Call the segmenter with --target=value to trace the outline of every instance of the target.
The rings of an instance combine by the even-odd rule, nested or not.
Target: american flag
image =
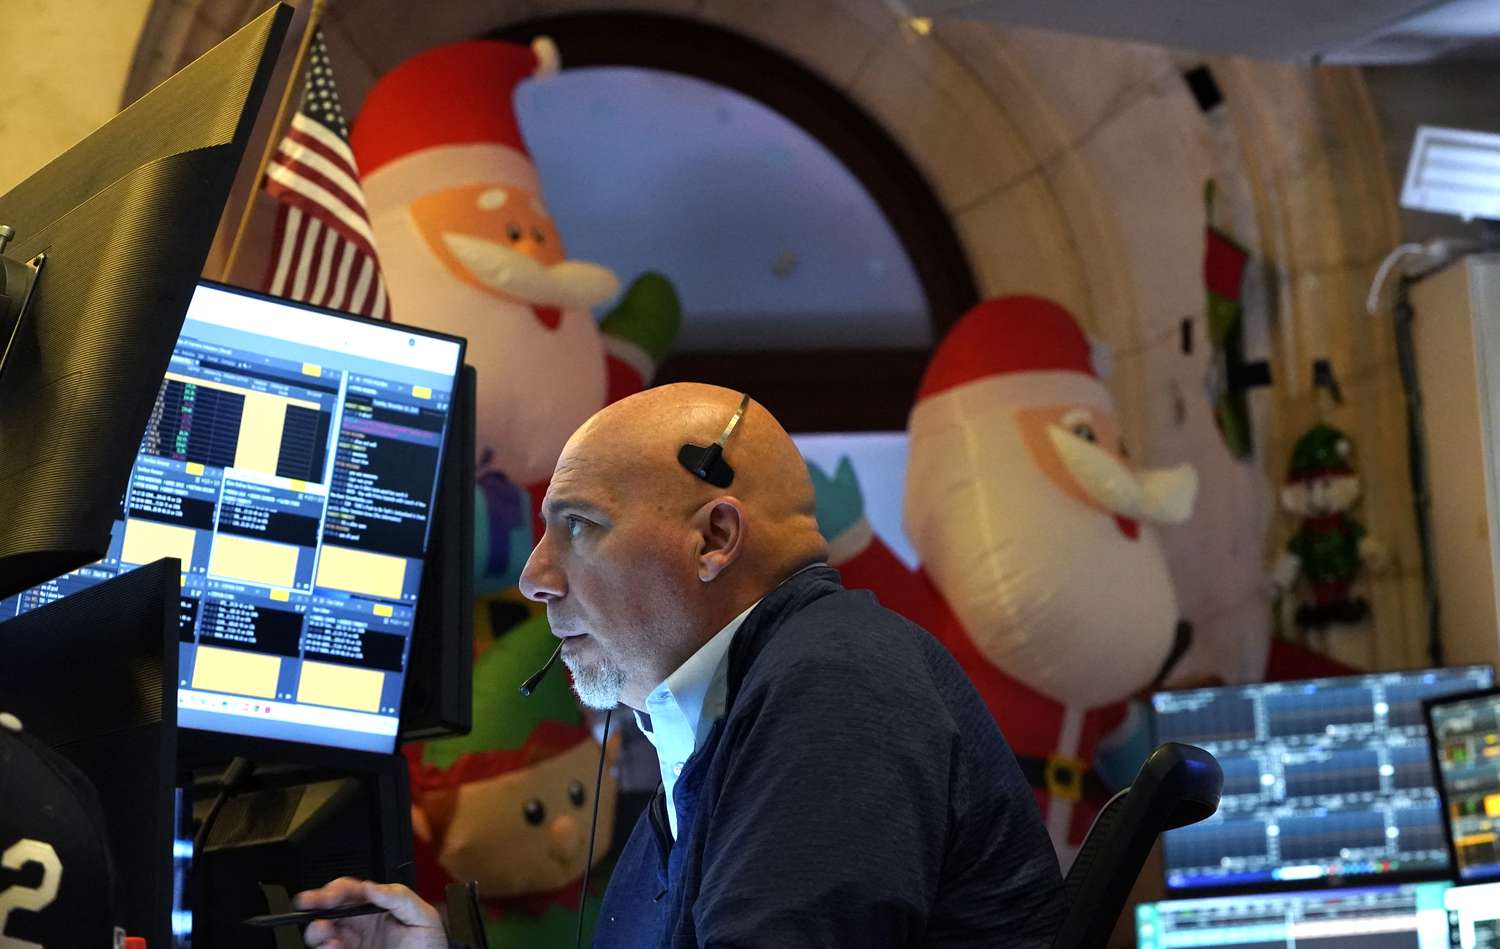
[[[308,50],[308,70],[302,104],[268,166],[264,181],[265,190],[280,203],[266,282],[267,291],[278,296],[381,319],[388,318],[386,293],[377,259],[368,214],[326,48],[321,30],[316,31]]]

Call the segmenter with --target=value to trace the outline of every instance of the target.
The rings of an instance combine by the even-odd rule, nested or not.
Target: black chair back
[[[1053,940],[1052,949],[1103,949],[1156,839],[1164,831],[1202,821],[1217,811],[1223,782],[1222,770],[1216,760],[1203,749],[1179,743],[1166,743],[1154,750],[1143,765],[1131,786],[1115,795],[1099,813],[1064,881],[1070,906],[1061,929]]]

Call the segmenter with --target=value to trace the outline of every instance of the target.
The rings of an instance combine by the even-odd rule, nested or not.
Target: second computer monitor
[[[381,753],[393,752],[444,444],[463,353],[463,340],[402,326],[358,319],[206,283],[195,293],[148,423],[104,560],[0,603],[0,615],[19,613],[165,555],[182,561],[177,725],[202,734]],[[233,741],[209,742],[203,754],[216,758],[239,752]]]
[[[1160,693],[1152,697],[1158,741],[1186,742],[1209,750],[1223,766],[1225,780],[1220,810],[1206,822],[1166,833],[1163,843],[1167,888],[1175,893],[1236,888],[1285,886],[1444,874],[1450,866],[1431,766],[1421,702],[1427,698],[1490,686],[1494,675],[1488,665]]]
[[[1449,697],[1428,704],[1427,711],[1447,833],[1457,878],[1461,883],[1500,878],[1500,790],[1500,688],[1476,693]]]

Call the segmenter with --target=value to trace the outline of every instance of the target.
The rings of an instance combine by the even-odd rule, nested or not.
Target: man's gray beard
[[[564,656],[563,661],[572,675],[574,691],[585,706],[598,710],[610,710],[619,704],[625,680],[623,670],[607,658],[602,658],[595,663],[583,664],[576,663],[571,657]]]

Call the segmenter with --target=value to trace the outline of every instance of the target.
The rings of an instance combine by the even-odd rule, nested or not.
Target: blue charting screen
[[[1283,882],[1444,871],[1450,863],[1432,771],[1421,701],[1427,698],[1488,687],[1494,677],[1488,665],[1163,693],[1152,696],[1157,740],[1190,743],[1212,752],[1224,769],[1225,783],[1220,808],[1210,820],[1166,833],[1163,848],[1168,889],[1175,892]]]
[[[1405,885],[1178,900],[1140,904],[1136,911],[1137,949],[1363,949],[1461,949],[1444,899],[1451,887],[1446,881]]]
[[[399,326],[347,318],[225,288],[200,284],[195,293],[140,446],[104,560],[0,602],[0,621],[163,557],[181,559],[179,725],[190,728],[380,752],[394,750],[405,669],[452,395],[462,358],[463,342]]]
[[[1139,904],[1136,911],[1137,949],[1416,949],[1500,949],[1500,883],[1461,887],[1440,881],[1400,885],[1189,899]]]

